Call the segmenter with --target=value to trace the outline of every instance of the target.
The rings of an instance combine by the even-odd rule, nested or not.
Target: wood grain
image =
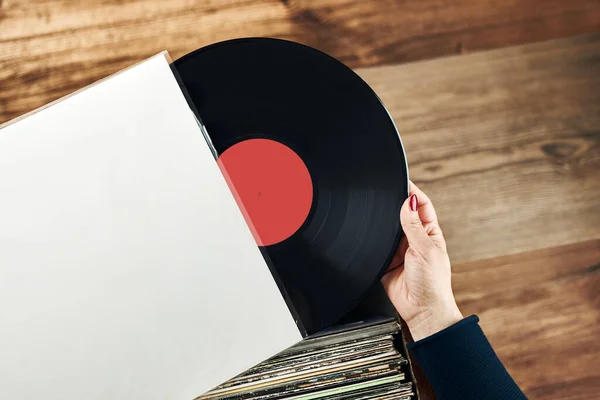
[[[522,0],[500,1],[385,0],[371,1],[333,0],[298,1],[288,0],[193,1],[47,0],[30,1],[0,0],[0,123],[27,112],[167,48],[175,58],[209,43],[241,36],[273,36],[299,41],[326,51],[355,68],[371,84],[388,107],[402,133],[412,178],[433,197],[454,263],[454,287],[464,314],[479,313],[485,331],[509,370],[531,399],[593,399],[600,389],[600,294],[600,72],[600,35],[589,35],[472,54],[465,53],[600,30],[600,2],[596,0]],[[459,56],[403,65],[387,65],[459,53]]]
[[[453,285],[457,301],[464,315],[478,314],[483,328],[496,351],[511,374],[530,399],[597,399],[600,385],[600,291],[600,239],[580,243],[469,263],[453,265]]]
[[[469,261],[600,238],[600,72],[600,34],[552,41],[469,55],[403,65],[364,69],[358,71],[380,96],[397,123],[406,149],[411,177],[434,200],[453,262]]]
[[[128,0],[1,0],[0,5],[0,123],[25,113],[165,49],[175,58],[206,44],[241,36],[270,36],[294,40],[311,45],[337,57],[352,67],[373,66],[435,57],[600,31],[600,2],[596,0],[545,0],[542,7],[539,0],[480,0],[388,0],[366,1],[342,0],[204,0]]]

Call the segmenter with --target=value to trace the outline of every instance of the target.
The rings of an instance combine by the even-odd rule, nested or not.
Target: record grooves
[[[200,49],[177,60],[174,65],[202,122],[223,165],[247,165],[249,172],[237,172],[231,182],[236,189],[251,180],[253,171],[280,169],[272,178],[254,178],[255,187],[240,189],[240,195],[260,238],[271,235],[261,248],[291,308],[308,334],[314,333],[336,322],[352,309],[386,270],[400,239],[399,210],[408,193],[408,178],[404,152],[393,122],[382,103],[365,82],[346,66],[327,55],[304,45],[276,39],[251,38],[222,42]],[[240,151],[241,156],[225,160],[229,149],[249,147],[250,139],[262,139],[281,144],[293,152],[279,158],[269,159],[269,150],[260,157],[260,150]],[[308,170],[307,176],[293,159],[296,154]],[[268,208],[281,217],[269,220]]]

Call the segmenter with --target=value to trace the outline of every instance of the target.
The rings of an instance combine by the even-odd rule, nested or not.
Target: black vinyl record
[[[315,49],[289,41],[263,38],[249,38],[221,42],[195,51],[175,61],[174,65],[218,156],[223,156],[233,146],[256,139],[266,139],[285,145],[302,160],[308,171],[312,192],[303,191],[300,196],[310,196],[305,215],[297,228],[283,240],[262,245],[261,249],[304,334],[312,334],[335,323],[354,308],[384,273],[392,258],[400,238],[399,210],[408,193],[408,173],[403,149],[395,125],[378,97],[362,79],[342,63]],[[297,187],[293,177],[284,186],[293,192]],[[295,204],[296,195],[288,193],[292,200],[289,204]],[[280,169],[275,164],[271,170],[276,172]]]

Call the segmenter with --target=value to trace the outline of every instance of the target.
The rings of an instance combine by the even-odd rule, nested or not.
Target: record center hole
[[[276,141],[267,139],[250,139],[235,144],[222,153],[217,161],[257,242],[261,246],[269,246],[283,241],[295,233],[305,221],[310,211],[313,198],[313,187],[309,171],[302,159],[290,148]]]

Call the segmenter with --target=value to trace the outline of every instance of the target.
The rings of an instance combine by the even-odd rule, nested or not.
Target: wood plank
[[[460,262],[482,259],[592,239],[600,237],[600,73],[600,34],[547,42],[411,64],[364,69],[358,71],[380,96],[395,119],[405,145],[412,179],[429,194],[436,206],[453,261]]]
[[[295,40],[326,51],[353,67],[360,67],[404,62],[592,32],[600,31],[600,3],[596,0],[545,0],[541,8],[539,0],[484,0],[475,2],[470,0],[389,0],[367,1],[341,0],[214,0],[199,2],[188,0],[92,0],[83,2],[75,0],[0,0],[0,123],[27,112],[165,49],[169,50],[174,58],[209,43],[241,36],[269,36]]]
[[[600,239],[580,243],[453,266],[453,283],[456,299],[464,315],[478,314],[483,328],[491,343],[509,371],[530,399],[597,399],[600,386],[600,292]]]

